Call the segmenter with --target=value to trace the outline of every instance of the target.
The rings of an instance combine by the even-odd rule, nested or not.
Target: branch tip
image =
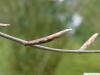
[[[45,43],[49,42],[56,39],[57,38],[58,38],[67,32],[73,30],[71,29],[67,29],[60,31],[56,33],[52,34],[48,36],[37,39],[28,41],[26,44],[27,45],[33,45]]]
[[[84,50],[89,47],[93,42],[94,44],[94,42],[99,34],[100,33],[96,33],[92,35],[81,47],[80,50]]]

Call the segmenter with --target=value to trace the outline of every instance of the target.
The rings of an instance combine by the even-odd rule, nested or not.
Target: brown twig
[[[81,47],[80,50],[84,50],[89,47],[93,42],[94,44],[94,42],[96,39],[98,35],[98,33],[96,33],[92,35]]]
[[[32,45],[45,43],[49,42],[56,39],[57,38],[58,38],[64,34],[65,33],[72,30],[73,29],[66,29],[61,31],[60,31],[56,33],[52,34],[48,36],[37,39],[33,40],[27,42],[26,45]]]
[[[57,52],[70,53],[100,53],[100,50],[69,50],[59,49],[48,47],[43,46],[39,45],[30,45],[28,46],[35,47],[41,49],[50,51]],[[24,45],[27,41],[22,39],[17,38],[4,33],[0,32],[0,36],[6,38],[15,42],[17,42]]]

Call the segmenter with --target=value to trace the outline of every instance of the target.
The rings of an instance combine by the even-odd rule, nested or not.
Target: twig
[[[39,45],[32,45],[32,47],[35,47],[41,49],[50,51],[55,52],[68,53],[100,53],[100,50],[70,50],[60,49],[48,47],[43,46]]]
[[[70,53],[100,53],[100,50],[69,50],[59,49],[47,47],[39,45],[30,45],[28,46],[35,47],[41,49],[50,51],[57,52]],[[4,33],[0,32],[0,36],[13,41],[16,42],[17,42],[24,45],[27,41],[25,40],[20,39],[9,35]]]
[[[36,44],[38,44],[45,43],[53,40],[59,37],[65,33],[66,32],[71,30],[73,29],[66,29],[64,30],[63,30],[59,32],[53,34],[42,38],[30,41],[28,41],[14,37],[4,33],[0,32],[0,36],[13,41],[17,42],[21,44],[26,45],[33,47],[34,47],[45,50],[57,52],[71,53],[100,53],[100,50],[83,50],[85,49],[91,45],[95,40],[98,35],[98,33],[94,34],[93,36],[88,39],[90,40],[88,40],[81,46],[80,50],[69,50],[59,49],[48,47],[43,46],[39,45]],[[11,24],[6,24],[0,23],[0,27],[5,27],[10,25]]]
[[[0,32],[0,36],[13,41],[17,42],[21,44],[23,44],[27,43],[27,41],[14,37],[4,33]]]
[[[89,47],[93,42],[94,44],[94,42],[96,39],[98,35],[98,33],[96,33],[92,35],[81,47],[80,50],[84,50]]]
[[[57,38],[61,36],[65,33],[72,30],[73,29],[66,29],[61,31],[60,31],[56,33],[52,34],[48,36],[37,39],[33,40],[27,42],[26,45],[31,45],[40,44],[44,43],[49,42],[56,39]]]

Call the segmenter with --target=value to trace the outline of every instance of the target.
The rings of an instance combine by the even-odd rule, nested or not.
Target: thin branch
[[[92,35],[81,47],[80,50],[84,50],[88,48],[93,42],[94,44],[94,42],[96,39],[98,35],[98,33],[96,33]]]
[[[17,42],[21,44],[23,44],[27,43],[27,41],[14,37],[4,33],[0,32],[0,36],[13,41]]]
[[[59,49],[55,48],[47,47],[40,45],[32,45],[32,47],[35,47],[41,49],[50,51],[54,52],[67,53],[100,53],[100,50],[71,50]],[[31,46],[30,44],[29,46]]]
[[[47,47],[39,45],[29,45],[27,46],[35,47],[41,49],[50,51],[57,52],[70,53],[100,53],[100,50],[69,50],[59,49]],[[4,33],[0,32],[0,36],[13,41],[16,42],[17,42],[24,45],[27,41],[25,40],[20,39],[9,35]]]
[[[26,45],[33,45],[45,43],[49,42],[56,39],[57,38],[58,38],[67,32],[73,30],[71,29],[67,29],[60,31],[56,33],[52,34],[48,36],[37,39],[33,40],[27,42]]]

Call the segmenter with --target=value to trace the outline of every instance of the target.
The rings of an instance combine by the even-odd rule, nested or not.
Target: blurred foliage
[[[99,12],[100,4],[99,6],[100,1],[98,0],[79,0],[78,5],[74,8],[69,7],[65,1],[61,3],[51,0],[0,0],[0,22],[5,23],[10,23],[11,25],[9,28],[1,29],[1,31],[20,38],[29,40],[34,39],[51,34],[66,28],[68,27],[67,24],[69,24],[72,14],[77,11],[79,13],[83,16],[83,20],[82,24],[78,27],[74,35],[72,36],[69,34],[62,37],[54,41],[48,43],[43,45],[53,47],[67,49],[78,49],[92,34],[96,32],[100,32],[99,28],[100,10]],[[100,72],[100,69],[99,64],[100,66],[99,54],[69,54],[52,52],[41,50],[35,48],[25,47],[21,45],[14,42],[12,42],[3,38],[0,38],[0,75],[78,75],[82,74],[81,75],[85,72]],[[98,39],[89,49],[100,49],[99,43],[100,45],[99,36]],[[63,16],[68,17],[61,21],[56,15],[61,13]]]

